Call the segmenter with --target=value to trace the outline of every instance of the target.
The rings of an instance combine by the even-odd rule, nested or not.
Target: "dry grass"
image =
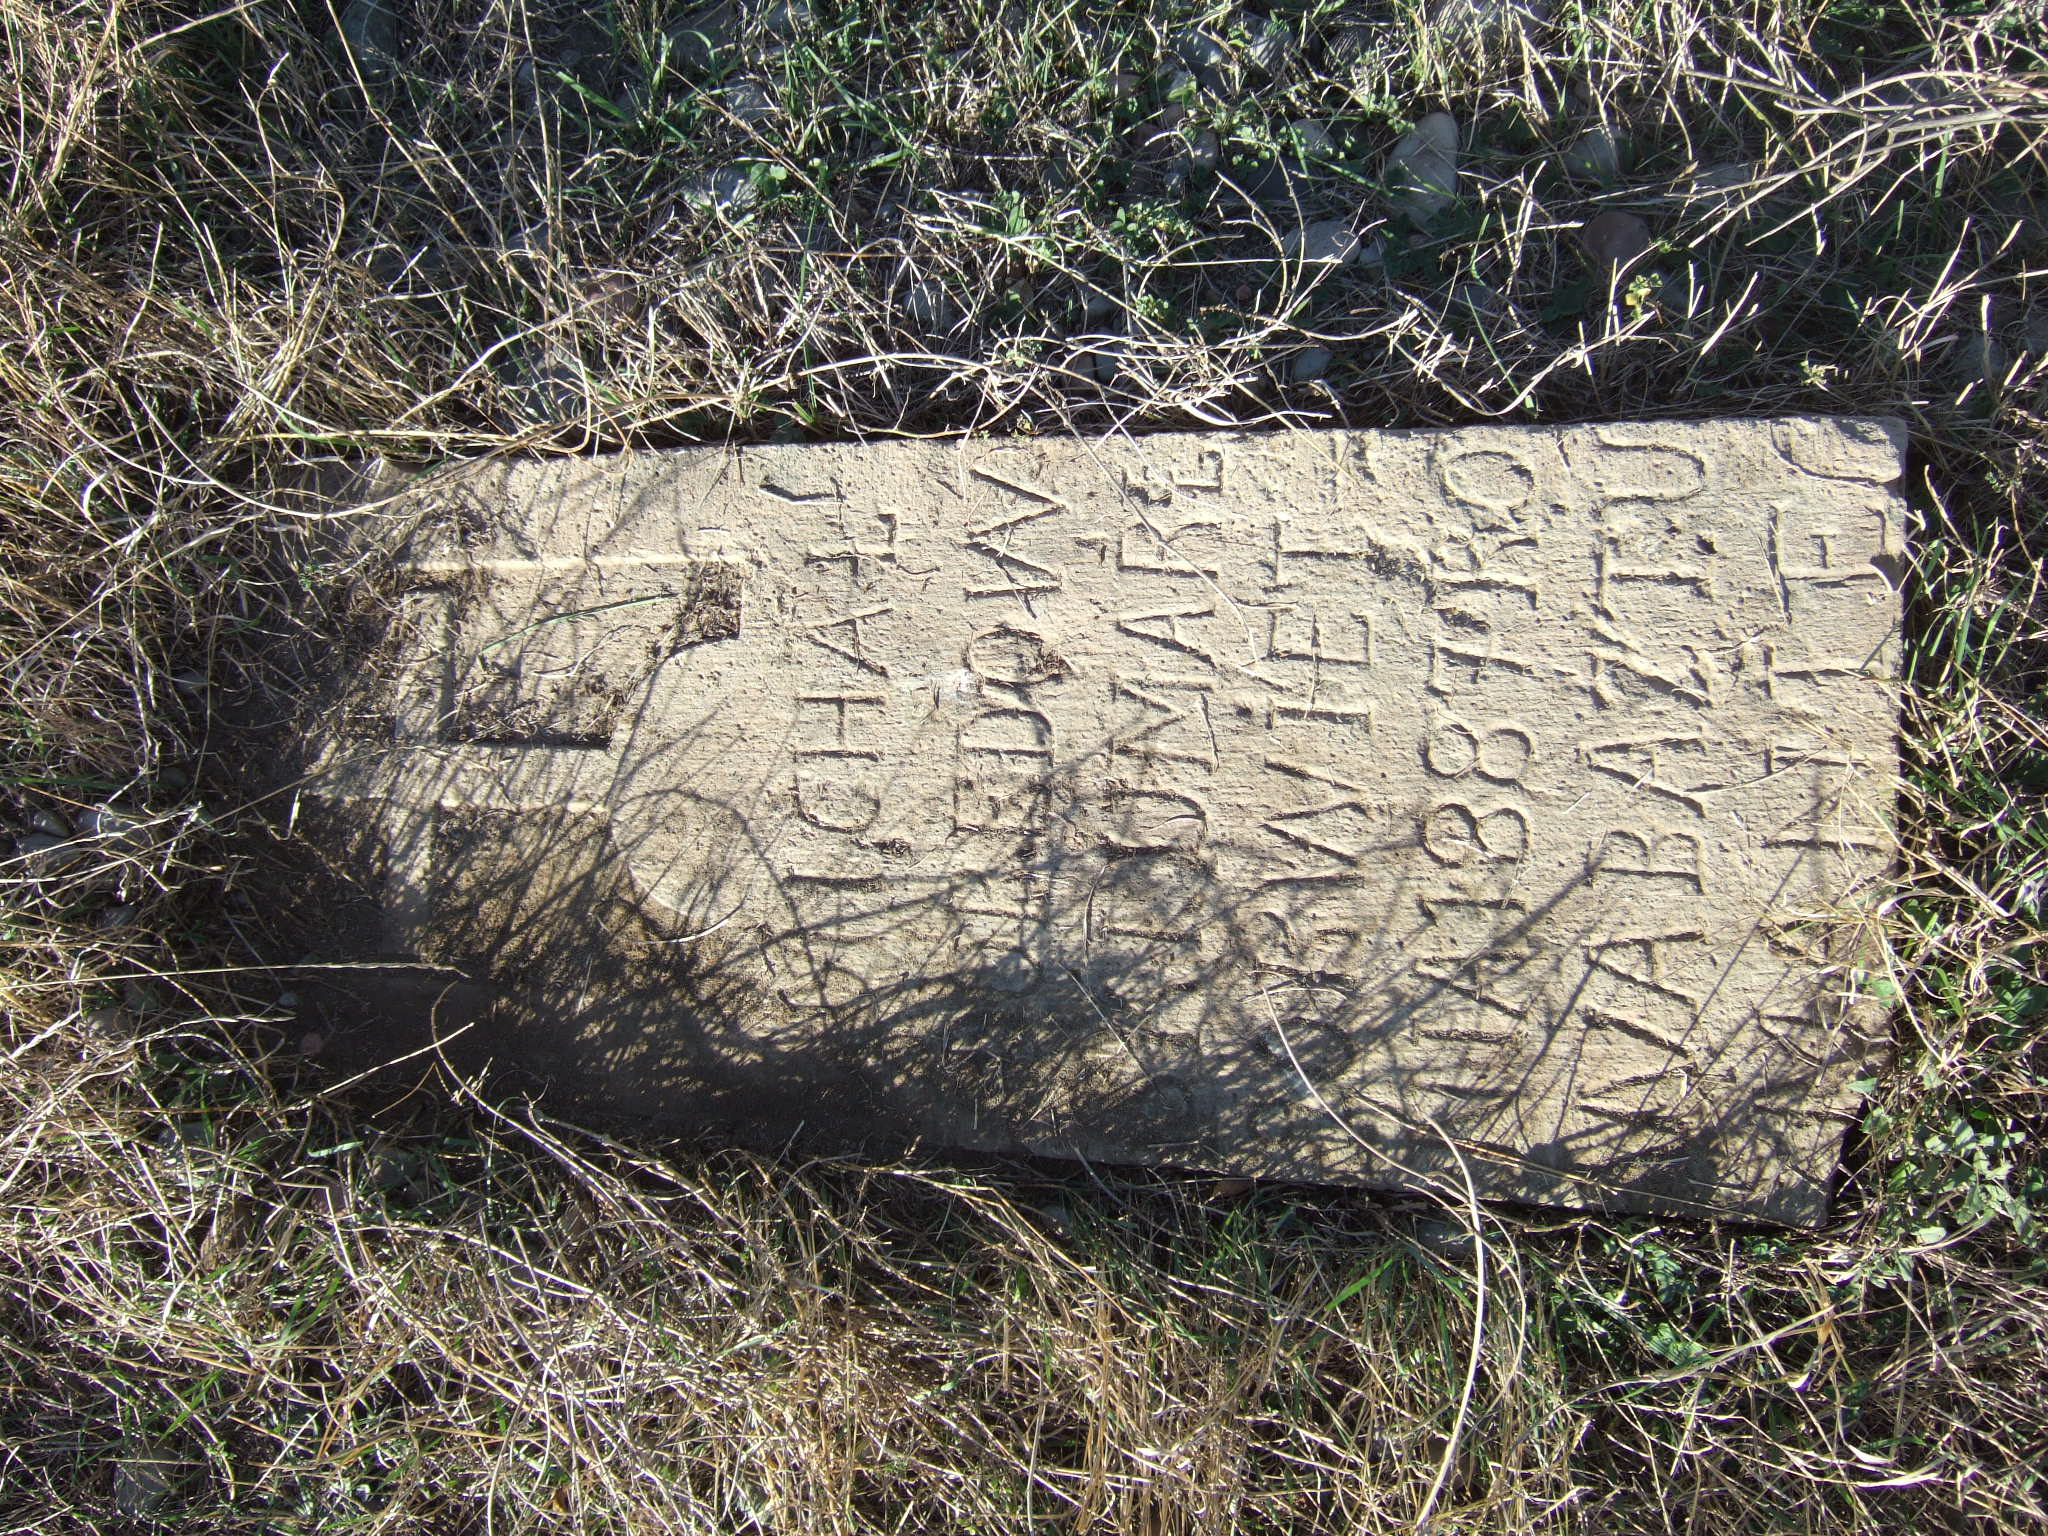
[[[1560,2],[1548,24],[1471,37],[1409,0],[1352,19],[1326,4],[1284,11],[1300,46],[1271,76],[1233,53],[1184,126],[1161,138],[1162,50],[1185,10],[823,2],[782,30],[749,11],[714,69],[757,78],[771,105],[714,95],[647,3],[554,12],[522,0],[423,0],[402,10],[397,59],[341,51],[320,7],[0,4],[8,190],[0,212],[0,754],[8,819],[0,1118],[0,1518],[13,1530],[957,1532],[2032,1530],[2047,1519],[2048,1135],[2048,711],[2041,523],[2048,396],[2048,62],[2037,4]],[[1924,529],[1915,604],[1910,849],[1886,918],[1901,1034],[1828,1231],[1812,1236],[1488,1212],[1484,1267],[1440,1211],[1346,1196],[1055,1166],[856,1166],[625,1147],[466,1098],[374,1123],[302,1076],[290,1014],[237,883],[235,768],[212,755],[209,716],[259,699],[280,645],[319,616],[339,574],[275,554],[300,509],[285,489],[322,461],[817,433],[1091,430],[1208,423],[1393,423],[1782,410],[1888,410],[1914,424]],[[1468,127],[1461,200],[1427,229],[1409,226],[1375,184],[1407,119],[1446,106]],[[1586,258],[1574,231],[1606,209],[1642,216],[1658,246],[1619,277]],[[1379,262],[1325,270],[1284,255],[1292,228],[1339,216],[1378,243]],[[1298,118],[1329,125],[1330,155],[1275,194],[1260,161]],[[1604,119],[1624,151],[1611,186],[1566,177],[1559,154]],[[1180,173],[1181,145],[1215,131],[1222,175]]]

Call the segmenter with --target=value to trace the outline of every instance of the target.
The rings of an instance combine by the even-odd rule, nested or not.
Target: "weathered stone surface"
[[[398,561],[395,660],[331,727],[314,783],[387,927],[380,944],[438,966],[418,995],[476,1051],[614,1112],[677,1126],[1038,1150],[1395,1186],[1434,1181],[1540,1200],[1815,1219],[1880,1010],[1857,997],[1855,908],[1890,860],[1901,558],[1900,432],[1884,422],[1794,419],[1539,429],[771,447],[481,465],[418,490],[419,523]]]
[[[1456,119],[1446,112],[1430,113],[1398,141],[1387,160],[1387,179],[1398,207],[1417,225],[1427,225],[1455,201],[1459,158],[1459,129]]]
[[[1625,267],[1650,250],[1653,242],[1648,223],[1639,216],[1618,210],[1608,210],[1589,220],[1580,231],[1581,241],[1593,263],[1602,268]]]

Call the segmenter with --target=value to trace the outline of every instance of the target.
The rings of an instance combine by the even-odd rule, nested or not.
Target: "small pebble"
[[[2035,307],[2029,311],[2022,325],[2022,345],[2025,351],[2036,356],[2048,355],[2048,307]]]
[[[1234,170],[1231,179],[1238,191],[1252,202],[1274,208],[1283,208],[1298,204],[1303,190],[1302,178],[1281,161],[1269,156],[1260,156],[1239,164]]]
[[[1427,225],[1452,204],[1456,192],[1459,128],[1455,117],[1441,111],[1426,116],[1398,142],[1387,161],[1387,178],[1398,206],[1417,225]]]
[[[1387,30],[1384,26],[1359,18],[1345,18],[1338,21],[1330,31],[1327,52],[1330,61],[1339,71],[1350,71],[1362,64],[1372,55]]]
[[[146,1448],[124,1454],[114,1465],[111,1492],[115,1513],[124,1520],[144,1520],[154,1516],[171,1492],[180,1463]]]
[[[581,282],[581,295],[584,303],[595,317],[613,324],[627,323],[637,317],[640,307],[640,295],[638,283],[630,273],[613,271],[589,274]]]
[[[1693,177],[1688,196],[1689,210],[1699,217],[1717,218],[1736,211],[1742,206],[1756,177],[1756,166],[1744,163],[1725,162],[1701,168]]]
[[[117,1005],[107,1005],[87,1011],[81,1017],[81,1025],[89,1033],[97,1038],[108,1041],[124,1041],[133,1033],[133,1019],[127,1010]]]
[[[1563,164],[1568,174],[1577,180],[1608,184],[1616,180],[1620,173],[1619,147],[1612,133],[1603,125],[1596,125],[1585,130],[1563,154]]]
[[[1137,74],[1127,71],[1117,71],[1109,76],[1105,84],[1105,93],[1111,101],[1123,102],[1135,99],[1141,90],[1141,80]]]
[[[761,16],[761,27],[769,36],[784,41],[791,40],[813,23],[813,10],[807,0],[779,0],[764,10]]]
[[[1100,383],[1139,393],[1156,383],[1149,367],[1126,340],[1109,340],[1085,349],[1075,360],[1081,368],[1091,371]]]
[[[1113,383],[1123,362],[1123,348],[1116,342],[1103,342],[1082,349],[1074,355],[1075,372],[1104,384]]]
[[[1467,281],[1459,284],[1453,291],[1454,302],[1462,305],[1475,314],[1490,317],[1505,315],[1509,307],[1504,296],[1490,285],[1477,281]]]
[[[1185,152],[1185,158],[1190,170],[1199,173],[1213,172],[1220,162],[1221,150],[1218,134],[1211,130],[1202,130],[1190,141]]]
[[[1178,106],[1184,109],[1191,107],[1204,92],[1203,81],[1194,73],[1185,69],[1178,69],[1170,75],[1166,84],[1164,95],[1169,105]]]
[[[1302,225],[1288,232],[1282,240],[1282,256],[1308,264],[1339,265],[1354,261],[1360,254],[1360,238],[1347,219],[1331,219]]]
[[[58,838],[67,838],[72,835],[73,828],[52,812],[46,809],[38,809],[29,816],[28,823],[33,830]]]
[[[30,832],[16,838],[14,848],[15,857],[20,860],[29,876],[39,878],[57,873],[78,859],[82,851],[72,840],[41,832]]]
[[[1546,0],[1435,0],[1422,17],[1425,33],[1441,43],[1453,44],[1466,49],[1499,49],[1525,41],[1550,21],[1550,7]]]
[[[1195,28],[1187,28],[1176,34],[1171,43],[1172,53],[1190,70],[1218,70],[1228,63],[1228,51],[1220,41]]]
[[[1268,76],[1278,75],[1283,69],[1293,49],[1293,36],[1285,24],[1277,19],[1246,17],[1249,39],[1245,51],[1247,61]]]
[[[372,1186],[380,1192],[388,1194],[399,1191],[409,1184],[420,1163],[417,1155],[404,1148],[384,1145],[371,1150],[365,1160],[365,1172]]]
[[[390,0],[350,0],[339,16],[339,28],[346,51],[366,84],[376,84],[388,78],[397,66],[400,34],[398,12]]]
[[[507,389],[523,423],[541,425],[556,424],[583,416],[586,400],[581,373],[572,363],[547,362],[525,373]]]
[[[500,259],[510,264],[520,265],[545,262],[554,244],[552,227],[548,220],[543,219],[508,231],[497,249]]]
[[[1587,253],[1596,264],[1614,268],[1624,267],[1646,253],[1652,245],[1650,227],[1641,217],[1618,210],[1610,210],[1588,221],[1580,230],[1580,239]]]
[[[944,286],[933,278],[919,278],[912,281],[905,290],[903,303],[905,313],[913,325],[928,333],[943,334],[952,331],[963,317],[961,308]]]
[[[759,192],[747,168],[729,165],[700,173],[686,181],[681,190],[682,200],[688,205],[701,211],[741,213],[758,201]]]
[[[151,840],[147,824],[139,819],[108,807],[92,807],[81,813],[78,819],[81,834],[98,839],[108,848],[117,852],[135,852],[147,847]]]
[[[780,109],[776,99],[763,81],[751,78],[744,78],[726,85],[719,91],[718,97],[724,108],[742,123],[751,126],[775,117]]]
[[[1304,161],[1327,160],[1334,154],[1334,143],[1327,129],[1320,123],[1306,118],[1289,124],[1288,134],[1297,155]]]
[[[1299,384],[1313,381],[1321,378],[1333,362],[1333,355],[1329,348],[1314,346],[1303,350],[1294,357],[1290,366],[1289,375],[1292,382]]]
[[[309,1030],[302,1034],[298,1043],[299,1054],[309,1057],[318,1056],[324,1048],[325,1037],[319,1030]]]

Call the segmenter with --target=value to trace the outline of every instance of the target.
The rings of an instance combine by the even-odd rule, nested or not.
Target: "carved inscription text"
[[[436,820],[460,809],[588,811],[650,926],[783,1050],[809,1037],[873,1039],[879,1128],[1006,1145],[1404,1184],[1471,1169],[1490,1194],[1817,1215],[1849,1078],[1876,1022],[1838,935],[1890,859],[1902,522],[1898,433],[1886,423],[1800,420],[1441,432],[762,448],[493,469],[464,483],[490,514],[429,522],[402,567],[410,648],[381,750],[336,749],[323,793],[387,807],[389,907],[400,940],[431,949]]]

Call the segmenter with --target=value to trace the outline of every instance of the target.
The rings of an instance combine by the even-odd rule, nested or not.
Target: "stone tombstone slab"
[[[396,567],[398,639],[349,728],[332,732],[312,792],[368,829],[387,946],[462,973],[475,1044],[606,1105],[666,1122],[1041,1151],[1398,1187],[1430,1186],[1542,1201],[1815,1220],[1883,1011],[1859,996],[1857,909],[1891,860],[1902,547],[1901,431],[1871,420],[1782,419],[1578,427],[764,447],[477,465],[409,492],[416,528]]]

